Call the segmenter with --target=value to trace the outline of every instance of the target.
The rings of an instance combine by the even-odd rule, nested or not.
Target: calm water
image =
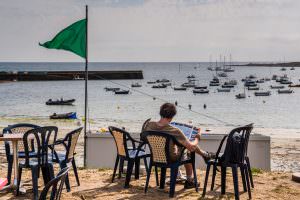
[[[90,70],[143,70],[144,80],[118,80],[113,83],[109,81],[89,81],[89,112],[91,129],[96,129],[110,125],[124,126],[131,130],[139,130],[142,122],[148,118],[158,119],[159,106],[164,102],[160,99],[171,102],[177,101],[182,108],[178,108],[178,114],[175,120],[185,122],[191,121],[198,126],[213,129],[221,127],[233,127],[228,124],[239,125],[253,122],[258,132],[263,133],[266,129],[270,135],[279,136],[284,134],[280,130],[285,130],[289,133],[288,137],[300,137],[300,133],[295,129],[300,129],[300,88],[294,88],[295,93],[278,95],[276,90],[272,90],[272,95],[268,97],[255,97],[253,92],[247,92],[248,99],[235,99],[235,94],[243,92],[242,78],[251,74],[255,75],[259,78],[271,78],[273,74],[281,75],[287,74],[294,83],[299,83],[300,73],[300,68],[293,71],[288,70],[283,73],[278,67],[235,67],[235,72],[228,73],[229,77],[221,80],[228,80],[235,79],[239,83],[231,93],[218,93],[215,86],[210,88],[210,93],[194,95],[191,89],[184,91],[175,91],[171,88],[163,89],[152,89],[150,85],[146,85],[147,81],[165,78],[170,79],[176,87],[187,81],[186,77],[191,74],[195,75],[199,85],[207,85],[215,73],[207,70],[208,63],[181,63],[180,69],[178,63],[90,63]],[[12,120],[27,121],[32,119],[52,123],[48,121],[48,116],[55,112],[62,113],[76,111],[81,120],[84,112],[84,81],[58,81],[48,82],[13,82],[0,84],[0,125],[7,125]],[[0,71],[66,70],[84,70],[84,63],[0,63]],[[103,88],[107,86],[118,87],[115,83],[129,87],[134,82],[140,82],[143,86],[132,91],[130,95],[115,95],[109,92],[105,92]],[[75,106],[46,106],[45,101],[50,98],[55,99],[60,97],[76,99]],[[275,80],[260,84],[260,88],[268,89],[271,84],[276,85]],[[203,115],[210,116],[225,122],[216,121]],[[192,104],[192,109],[195,113],[188,110],[188,104]],[[157,97],[155,101],[144,93]],[[62,123],[62,125],[68,126],[71,122]],[[202,108],[205,103],[208,109]]]

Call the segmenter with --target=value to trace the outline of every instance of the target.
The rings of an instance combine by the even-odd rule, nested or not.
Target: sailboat
[[[232,67],[231,53],[230,56],[229,67],[226,67],[224,70],[224,72],[234,72],[235,71]]]

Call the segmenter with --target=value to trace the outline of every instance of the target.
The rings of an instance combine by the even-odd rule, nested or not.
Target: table
[[[14,177],[13,181],[11,181],[9,186],[2,189],[10,188],[15,189],[17,185],[18,171],[18,142],[22,140],[23,140],[23,136],[24,134],[20,133],[22,134],[3,134],[3,137],[0,137],[0,141],[10,141],[12,142],[13,156],[13,161]]]

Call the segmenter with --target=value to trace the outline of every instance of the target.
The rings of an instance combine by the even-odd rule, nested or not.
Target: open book
[[[171,122],[170,125],[181,130],[187,138],[191,141],[193,141],[195,137],[196,134],[198,134],[199,129],[195,127],[185,124],[176,122]]]

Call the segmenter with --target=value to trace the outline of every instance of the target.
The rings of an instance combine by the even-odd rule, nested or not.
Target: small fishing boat
[[[131,87],[142,87],[142,85],[138,83],[135,83],[131,84]]]
[[[286,71],[286,69],[287,68],[283,67],[282,66],[281,71]]]
[[[264,83],[266,81],[264,79],[260,79],[255,82],[257,83]]]
[[[207,67],[207,70],[212,71],[213,71],[213,68],[211,67]]]
[[[209,86],[219,86],[220,84],[221,83],[211,82],[210,82]]]
[[[173,89],[176,91],[186,91],[188,89],[185,87],[174,87]]]
[[[230,92],[232,90],[229,88],[218,88],[217,91],[220,92]]]
[[[257,85],[258,84],[253,81],[246,81],[244,84],[245,87],[256,87]]]
[[[171,81],[167,79],[159,79],[161,80],[156,80],[156,83],[166,83]]]
[[[119,90],[117,91],[113,92],[116,94],[129,94],[129,90]]]
[[[236,95],[237,100],[238,99],[241,99],[246,98],[246,97],[245,93],[240,93]]]
[[[271,85],[270,88],[273,89],[284,89],[286,87],[282,85],[273,85],[275,86]]]
[[[246,89],[251,90],[259,90],[259,87],[249,87]]]
[[[269,91],[263,91],[259,92],[255,92],[254,95],[257,96],[270,96],[271,94],[271,92]]]
[[[71,113],[59,114],[54,113],[54,114],[50,116],[50,119],[77,119],[76,112],[69,112]]]
[[[197,89],[193,90],[193,93],[196,94],[205,94],[209,93],[209,90],[205,89]]]
[[[237,81],[235,80],[231,80],[223,83],[225,84],[223,85],[237,85]]]
[[[234,85],[230,85],[228,84],[226,85],[224,84],[220,87],[225,88],[234,88]]]
[[[285,90],[280,89],[282,90],[280,90],[279,88],[278,93],[279,94],[290,94],[294,92],[294,91],[289,89]]]
[[[250,75],[246,78],[252,79],[256,79],[256,76],[254,75]]]
[[[184,83],[180,86],[185,87],[195,87],[196,86],[194,82],[187,82],[189,83]]]
[[[227,72],[234,72],[235,70],[233,68],[229,67],[230,68],[226,68],[222,71]]]
[[[220,77],[227,77],[228,75],[224,72],[216,74]]]
[[[147,84],[156,84],[156,81],[148,81]]]
[[[279,82],[282,84],[286,84],[291,85],[293,83],[291,81],[287,80],[283,80]]]
[[[290,87],[300,87],[300,84],[292,84],[290,85],[288,86]]]
[[[114,92],[120,90],[120,88],[108,87],[103,88],[107,91],[113,91]]]
[[[272,78],[272,80],[277,80],[278,76],[277,75],[273,75]]]
[[[295,70],[295,68],[293,67],[291,68],[289,69],[291,70]]]
[[[195,86],[194,89],[207,89],[207,86]]]
[[[162,88],[166,88],[168,86],[164,84],[160,84],[158,85],[154,85],[151,87],[157,89]]]
[[[194,79],[196,77],[194,75],[190,75],[186,77],[189,79]]]
[[[73,99],[65,100],[61,98],[60,100],[52,101],[54,100],[50,99],[46,102],[46,105],[72,105],[75,101],[75,99]]]

